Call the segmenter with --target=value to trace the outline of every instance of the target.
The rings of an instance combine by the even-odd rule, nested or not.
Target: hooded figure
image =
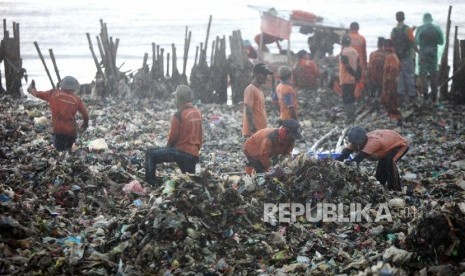
[[[33,79],[27,91],[32,95],[48,102],[52,113],[53,135],[52,137],[53,145],[57,151],[66,151],[71,152],[73,144],[75,143],[78,133],[86,130],[88,126],[89,116],[86,108],[80,97],[74,94],[74,92],[79,91],[80,85],[78,81],[73,76],[65,76],[60,83],[60,89],[53,89],[45,92],[37,91],[35,87],[35,82]],[[81,127],[77,126],[76,116],[77,112],[81,113],[83,120]]]
[[[164,162],[176,162],[178,166],[183,173],[195,173],[195,167],[199,160],[199,152],[203,142],[202,121],[201,113],[197,108],[192,105],[192,91],[187,85],[178,85],[174,93],[178,110],[174,115],[171,122],[171,126],[166,147],[160,148],[151,148],[146,151],[145,170],[145,180],[152,185],[156,185],[156,164]]]
[[[433,19],[431,13],[425,13],[423,16],[423,24],[417,28],[415,35],[415,41],[419,48],[419,52],[418,67],[420,79],[420,90],[425,100],[429,100],[429,93],[428,88],[431,88],[431,98],[434,103],[437,99],[438,87],[438,45],[442,45],[444,42],[444,35],[440,27],[432,23]],[[429,78],[429,84],[427,83]]]

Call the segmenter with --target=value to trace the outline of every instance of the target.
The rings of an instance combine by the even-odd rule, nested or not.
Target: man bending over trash
[[[387,129],[382,129],[376,130],[366,133],[365,129],[359,126],[354,126],[349,131],[348,135],[349,145],[342,151],[342,155],[335,160],[341,161],[345,160],[352,152],[357,152],[357,154],[352,160],[358,164],[365,158],[372,161],[378,160],[377,168],[375,178],[384,186],[387,181],[388,189],[400,191],[401,189],[401,184],[399,174],[397,167],[397,162],[405,155],[409,148],[407,140],[395,131]]]
[[[203,142],[202,121],[201,113],[197,108],[192,105],[192,91],[187,85],[178,85],[174,93],[176,98],[176,103],[178,110],[174,115],[171,122],[171,126],[166,147],[162,148],[152,148],[147,150],[145,164],[145,180],[152,185],[156,185],[156,164],[164,162],[176,162],[183,173],[195,173],[195,167],[199,160],[199,151]]]
[[[279,128],[267,128],[259,130],[246,140],[244,144],[244,149],[243,151],[248,161],[247,165],[245,169],[247,174],[252,174],[253,170],[257,173],[267,172],[271,165],[270,159],[282,155],[288,155],[292,152],[296,140],[302,139],[300,124],[295,120],[289,119],[291,120],[284,120]]]
[[[61,80],[59,89],[53,89],[45,92],[37,91],[34,80],[33,79],[27,90],[31,95],[48,102],[51,110],[53,129],[53,138],[52,136],[53,145],[57,151],[66,151],[70,152],[77,137],[78,132],[82,132],[86,130],[88,126],[89,116],[86,107],[78,96],[73,93],[74,92],[79,91],[80,85],[78,81],[73,76],[66,76]],[[83,122],[80,128],[78,126],[76,120],[76,114],[79,110],[83,118]]]

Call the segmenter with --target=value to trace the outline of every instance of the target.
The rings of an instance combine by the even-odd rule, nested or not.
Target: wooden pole
[[[438,75],[438,83],[445,83],[448,78],[449,73],[448,56],[449,40],[451,24],[451,16],[452,6],[449,6],[447,22],[446,31],[445,44],[443,54],[442,54],[440,67]],[[441,87],[440,88],[440,94],[439,99],[447,99],[448,97],[448,87],[449,86],[445,85]]]
[[[94,51],[91,39],[89,33],[86,33],[87,38],[88,40],[89,48],[91,52],[96,68],[98,72],[102,78],[105,78],[105,75],[104,75],[100,66],[97,58]]]
[[[59,72],[56,62],[53,51],[52,49],[49,49],[50,57],[51,57],[54,68],[56,74],[58,79],[58,83],[62,82],[61,81],[61,78]]]
[[[53,89],[57,88],[56,87],[53,81],[47,66],[44,59],[37,42],[35,41],[34,40],[34,44],[41,60],[43,64],[49,79],[51,83]]]
[[[207,49],[209,36],[211,25],[212,20],[212,16],[211,14],[209,18],[209,22],[208,24],[206,37],[205,44],[205,48],[204,50],[206,54]]]

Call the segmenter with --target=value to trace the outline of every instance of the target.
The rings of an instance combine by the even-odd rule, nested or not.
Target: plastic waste
[[[164,182],[165,187],[164,188],[162,191],[162,194],[169,196],[169,195],[173,194],[174,190],[175,190],[176,180],[174,179],[168,179],[168,180]]]

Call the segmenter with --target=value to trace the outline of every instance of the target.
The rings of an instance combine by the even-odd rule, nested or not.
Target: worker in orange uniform
[[[52,139],[54,148],[58,151],[66,151],[70,152],[79,132],[83,132],[88,128],[89,116],[86,108],[80,97],[74,94],[80,90],[80,84],[73,76],[66,76],[61,80],[59,89],[54,89],[43,92],[36,89],[34,80],[32,80],[31,84],[28,88],[27,91],[34,96],[48,102],[52,113],[53,133]],[[76,115],[78,111],[81,114],[83,119],[82,125],[79,127],[76,121]]]
[[[354,126],[349,130],[348,135],[349,145],[342,151],[342,155],[336,160],[343,161],[353,152],[357,152],[357,154],[350,162],[356,162],[358,164],[365,158],[372,161],[378,161],[375,177],[383,186],[387,183],[387,188],[391,190],[401,191],[401,183],[399,173],[397,167],[397,162],[405,155],[409,148],[408,140],[395,131],[387,129],[381,129],[372,131],[367,133],[363,127],[359,126]]]
[[[280,111],[279,122],[280,126],[284,120],[292,119],[297,120],[297,95],[295,90],[291,83],[292,69],[288,66],[281,66],[278,70],[278,74],[281,81],[276,88],[276,93]]]
[[[249,175],[254,171],[257,173],[262,173],[268,171],[271,166],[271,159],[280,155],[289,155],[292,151],[295,145],[295,141],[302,139],[300,124],[295,120],[284,120],[280,128],[266,128],[259,131],[246,140],[243,151],[248,161],[246,167],[246,171]]]
[[[175,162],[183,173],[195,173],[196,164],[199,163],[199,154],[203,141],[202,118],[201,111],[192,105],[193,96],[190,87],[186,85],[178,85],[174,93],[178,110],[172,118],[171,125],[168,137],[167,146],[158,148],[150,148],[146,151],[145,170],[145,180],[152,185],[157,185],[156,170],[156,165],[160,163],[167,162],[171,163]]]
[[[369,90],[368,101],[372,103],[376,108],[378,105],[380,96],[382,91],[383,83],[384,66],[385,56],[384,45],[385,37],[378,37],[377,48],[375,51],[371,52],[369,56],[369,60],[367,70],[367,82]]]
[[[243,122],[242,133],[243,137],[250,137],[254,133],[259,130],[267,127],[267,116],[265,108],[265,97],[264,93],[261,89],[261,86],[265,84],[267,80],[268,75],[272,75],[274,73],[263,63],[259,63],[254,66],[253,70],[253,74],[251,83],[245,88],[244,93],[244,99]]]
[[[308,90],[317,90],[320,76],[320,72],[318,66],[315,61],[310,58],[310,54],[305,50],[301,50],[297,53],[298,61],[293,68],[294,82],[297,90],[301,89]]]
[[[384,41],[385,58],[383,70],[383,86],[381,98],[381,103],[385,108],[387,112],[390,119],[396,121],[398,126],[402,126],[401,114],[399,110],[399,94],[397,93],[398,83],[400,73],[401,69],[401,62],[398,58],[395,52],[391,38]]]
[[[361,78],[357,83],[354,92],[354,94],[357,99],[361,97],[363,93],[365,87],[365,83],[367,66],[367,59],[366,40],[364,36],[359,33],[359,26],[358,22],[352,22],[350,25],[349,35],[351,39],[351,46],[358,52],[360,61],[361,69]]]

